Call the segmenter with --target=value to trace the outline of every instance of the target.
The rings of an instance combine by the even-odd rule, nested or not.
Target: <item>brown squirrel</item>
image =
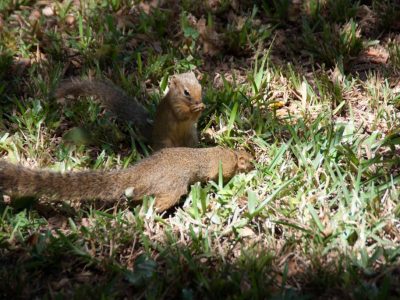
[[[161,101],[156,111],[154,122],[152,125],[148,111],[137,101],[128,96],[125,92],[110,82],[96,79],[90,80],[89,79],[83,80],[71,79],[62,82],[55,92],[57,98],[65,97],[66,95],[81,96],[85,96],[94,95],[98,97],[103,105],[123,120],[130,121],[137,127],[144,138],[151,141],[152,149],[157,150],[168,147],[195,147],[198,143],[197,127],[197,122],[205,106],[202,102],[202,88],[192,71],[187,73],[173,75],[170,80],[169,91]]]
[[[136,201],[140,200],[146,195],[155,197],[155,206],[159,211],[163,211],[177,204],[182,196],[188,193],[188,187],[196,182],[205,182],[218,179],[219,163],[222,163],[223,179],[228,180],[238,172],[246,172],[253,169],[252,156],[244,151],[236,151],[220,147],[212,147],[210,148],[174,148],[162,149],[151,156],[126,169],[105,171],[88,171],[59,173],[40,170],[33,170],[8,163],[0,160],[0,191],[13,197],[23,197],[27,196],[44,197],[50,200],[58,199],[63,200],[70,200],[99,199],[109,201],[115,200],[124,195]]]

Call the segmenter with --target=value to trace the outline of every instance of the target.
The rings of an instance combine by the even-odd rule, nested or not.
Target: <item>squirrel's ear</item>
[[[192,78],[194,81],[198,81],[198,78],[197,78],[195,73],[192,71],[189,72],[189,73]]]
[[[177,79],[176,75],[172,75],[174,76],[171,76],[169,85],[172,86],[176,86],[177,80]]]

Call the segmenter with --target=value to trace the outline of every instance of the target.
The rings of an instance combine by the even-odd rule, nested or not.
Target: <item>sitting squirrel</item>
[[[202,88],[192,71],[187,73],[173,75],[170,80],[169,91],[161,101],[156,111],[154,122],[152,125],[148,111],[137,101],[128,96],[124,91],[110,82],[96,79],[90,80],[82,80],[72,79],[61,82],[55,93],[56,98],[66,97],[66,95],[81,96],[87,96],[94,95],[98,97],[103,105],[123,120],[130,121],[137,127],[141,134],[145,139],[150,140],[153,150],[157,150],[168,147],[196,147],[198,143],[197,122],[205,106],[202,102]]]
[[[178,203],[181,197],[188,193],[188,187],[198,181],[203,182],[217,179],[219,172],[219,163],[222,163],[222,174],[225,181],[231,178],[238,172],[246,172],[253,169],[252,156],[244,151],[237,151],[220,147],[213,147],[209,148],[169,148],[160,150],[151,156],[126,169],[106,171],[88,171],[59,173],[39,170],[33,170],[8,163],[0,160],[0,191],[13,197],[32,196],[39,197],[44,196],[50,200],[54,199],[67,200],[99,199],[111,201],[120,198],[124,194],[135,201],[140,201],[146,195],[155,197],[155,207],[160,211],[164,211]]]

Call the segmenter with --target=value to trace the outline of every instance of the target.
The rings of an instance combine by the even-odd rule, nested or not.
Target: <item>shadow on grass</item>
[[[178,298],[189,299],[264,299],[268,298],[287,299],[392,299],[400,297],[398,282],[400,278],[400,266],[389,264],[373,268],[357,266],[349,257],[341,257],[331,258],[329,263],[321,263],[327,258],[317,255],[305,254],[306,250],[301,251],[285,250],[279,253],[265,245],[261,246],[248,240],[231,246],[238,253],[235,259],[224,257],[215,252],[210,252],[206,255],[201,251],[196,251],[194,245],[180,246],[175,243],[160,244],[156,242],[146,251],[137,234],[127,243],[127,250],[107,258],[106,253],[90,253],[80,244],[76,235],[64,235],[60,232],[54,235],[46,233],[35,241],[30,239],[30,244],[6,246],[2,240],[0,263],[0,296],[5,299],[43,298],[66,297],[75,299],[88,298],[137,298],[174,299]]]
[[[110,214],[115,208],[96,207],[107,210],[94,211],[92,206],[82,205],[80,210],[67,209],[63,206],[39,205],[32,199],[24,199],[19,203],[13,204],[13,208],[3,205],[1,209],[2,220],[0,224],[3,232],[10,231],[10,235],[0,236],[0,297],[5,299],[58,298],[88,299],[109,298],[198,299],[228,298],[233,299],[263,299],[270,298],[283,299],[395,299],[400,296],[400,270],[398,249],[376,245],[373,256],[359,257],[360,251],[352,252],[350,248],[347,254],[333,248],[326,252],[319,237],[310,231],[295,230],[280,239],[278,229],[258,235],[240,236],[235,231],[225,238],[201,235],[189,230],[191,238],[185,238],[165,226],[159,233],[153,233],[144,227],[144,217],[135,210],[130,222],[122,221],[119,215]],[[312,244],[309,249],[303,249],[298,245],[305,245],[298,239],[307,239]],[[275,235],[275,242],[271,245],[268,235]],[[6,223],[7,216],[11,216],[12,220]],[[91,213],[92,221],[85,217]],[[175,213],[171,210],[165,217]],[[283,231],[286,225],[281,224]]]

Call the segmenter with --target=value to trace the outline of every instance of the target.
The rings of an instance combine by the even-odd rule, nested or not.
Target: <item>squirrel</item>
[[[0,191],[12,197],[44,197],[49,200],[82,200],[99,199],[107,201],[115,200],[124,195],[134,201],[139,201],[145,196],[155,196],[155,208],[161,212],[177,204],[182,196],[188,193],[188,187],[196,182],[204,182],[217,179],[219,174],[219,163],[222,162],[222,174],[225,181],[229,179],[239,172],[247,172],[253,169],[252,156],[247,152],[240,150],[236,151],[222,147],[200,148],[178,148],[165,148],[146,158],[127,169],[103,171],[86,171],[61,173],[39,170],[35,170],[15,165],[0,159]]]
[[[157,107],[153,124],[151,121],[148,111],[137,101],[128,96],[123,90],[117,87],[113,83],[97,79],[88,79],[84,80],[70,79],[62,82],[55,92],[55,98],[61,98],[67,95],[80,96],[85,96],[94,95],[98,97],[103,105],[121,119],[132,122],[138,129],[140,133],[145,139],[150,141],[153,150],[157,150],[169,147],[196,147],[198,143],[197,122],[205,106],[202,102],[202,87],[192,71],[187,73],[176,74],[171,77],[168,92]]]

